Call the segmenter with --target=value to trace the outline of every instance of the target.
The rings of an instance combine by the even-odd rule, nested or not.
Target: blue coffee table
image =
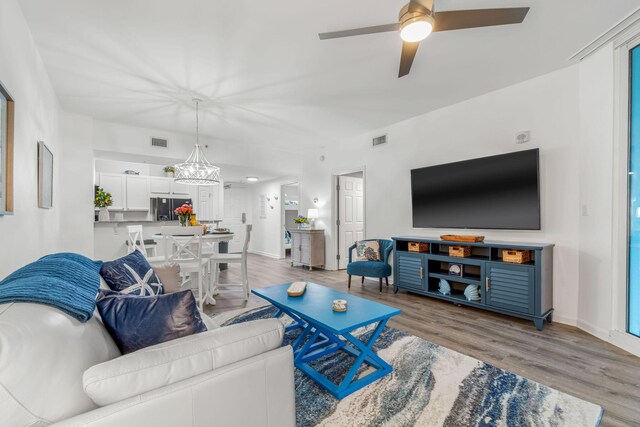
[[[268,301],[278,309],[275,318],[285,314],[295,321],[285,329],[301,328],[302,332],[293,344],[295,366],[339,399],[343,398],[365,386],[392,372],[393,368],[373,351],[372,347],[390,318],[401,313],[399,309],[391,307],[317,284],[307,282],[306,292],[300,297],[290,297],[286,292],[291,283],[251,290],[254,294]],[[344,351],[354,356],[355,360],[344,379],[337,385],[311,366],[309,362],[338,351]],[[367,342],[363,342],[351,335],[352,330],[371,324],[376,324],[375,329]],[[345,312],[333,312],[331,303],[337,299],[347,300],[349,309]],[[364,362],[374,369],[366,376],[353,380]]]

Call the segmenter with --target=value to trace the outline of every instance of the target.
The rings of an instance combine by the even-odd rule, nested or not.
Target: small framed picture
[[[39,140],[38,145],[38,208],[51,209],[53,205],[53,154],[43,142]]]
[[[6,214],[10,214],[14,212],[14,189],[13,180],[14,163],[13,159],[14,145],[14,101],[0,81],[0,217]]]
[[[463,264],[454,263],[450,263],[449,266],[449,275],[459,277],[463,277]]]

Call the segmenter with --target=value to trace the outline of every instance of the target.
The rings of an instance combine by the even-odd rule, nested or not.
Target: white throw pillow
[[[244,359],[252,357],[277,348],[281,346],[284,333],[283,323],[276,319],[267,319],[238,324],[181,338],[146,348],[94,366],[86,370],[83,376],[84,391],[98,406],[104,406],[208,372]]]

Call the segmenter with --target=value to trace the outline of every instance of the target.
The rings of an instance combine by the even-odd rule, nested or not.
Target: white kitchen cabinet
[[[150,193],[154,195],[162,196],[166,195],[187,196],[192,196],[192,186],[175,182],[174,178],[158,177],[149,177],[150,185]]]
[[[150,207],[149,184],[149,177],[145,176],[130,175],[126,175],[126,209],[132,211],[149,211]]]
[[[98,185],[106,191],[106,192],[111,194],[113,203],[108,209],[114,211],[124,210],[126,206],[126,202],[125,198],[126,192],[125,175],[120,174],[100,173],[98,177]]]
[[[96,177],[96,183],[106,191],[112,195],[113,204],[108,210],[117,211],[151,211],[151,198],[160,197],[183,199],[191,198],[195,202],[198,195],[198,186],[192,186],[175,182],[173,178],[163,177],[155,177],[109,173],[98,173]],[[214,215],[214,211],[210,208],[205,208],[205,216],[209,216]],[[213,202],[213,198],[207,200],[207,204]]]
[[[154,177],[149,177],[149,190],[152,195],[163,196],[167,196],[171,194],[171,186],[174,178]]]
[[[172,181],[170,181],[171,189],[171,193],[175,195],[191,196],[192,188],[193,187],[189,185],[176,182],[171,178],[168,178]]]

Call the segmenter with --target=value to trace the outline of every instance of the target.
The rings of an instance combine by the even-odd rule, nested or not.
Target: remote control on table
[[[290,286],[287,291],[289,296],[300,296],[305,293],[306,287],[306,282],[303,282],[299,281],[301,282],[293,282]]]

